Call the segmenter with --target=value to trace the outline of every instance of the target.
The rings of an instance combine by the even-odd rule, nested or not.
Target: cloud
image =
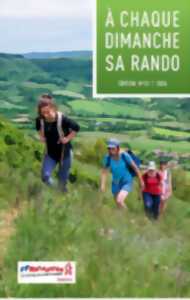
[[[26,18],[35,17],[33,18],[44,17],[63,17],[68,18],[70,17],[79,19],[82,18],[86,18],[91,17],[92,8],[93,4],[93,0],[0,0],[0,17]]]
[[[0,20],[1,24],[0,29],[0,35],[2,39],[0,46],[0,52],[5,52],[16,53],[32,51],[56,51],[71,50],[90,49],[92,44],[92,12],[93,0],[0,0]]]
[[[0,52],[13,53],[19,53],[35,51],[55,51],[91,49],[92,41],[92,29],[90,20],[78,19],[76,18],[71,20],[71,19],[65,21],[65,18],[51,17],[50,18],[46,17],[47,18],[31,18],[25,19],[19,18],[7,18],[1,23],[0,30],[0,35],[2,39],[0,46]]]

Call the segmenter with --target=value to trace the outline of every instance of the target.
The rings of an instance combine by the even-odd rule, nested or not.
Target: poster
[[[187,1],[109,0],[0,0],[0,222],[0,298],[22,299],[119,298],[190,298],[190,179],[190,108],[189,87],[190,73],[189,5]],[[148,65],[152,54],[152,65]]]

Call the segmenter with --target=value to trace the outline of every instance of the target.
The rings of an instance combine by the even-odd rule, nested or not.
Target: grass
[[[58,191],[45,186],[40,182],[40,161],[33,159],[37,144],[11,126],[5,126],[2,120],[1,125],[1,158],[7,157],[0,162],[0,209],[9,209],[19,198],[20,208],[19,215],[14,224],[14,232],[6,246],[7,251],[3,258],[0,282],[0,297],[25,297],[30,298],[43,297],[190,297],[190,257],[189,234],[190,218],[189,193],[183,202],[176,184],[178,199],[175,193],[169,203],[167,214],[157,222],[151,222],[145,218],[142,202],[139,198],[139,190],[136,183],[127,201],[128,211],[121,211],[117,209],[110,191],[110,177],[108,182],[109,186],[105,194],[99,193],[99,184],[100,168],[97,161],[99,155],[94,148],[96,138],[94,134],[80,134],[75,142],[75,156],[73,170],[77,176],[77,182],[73,185],[69,183],[69,193],[65,195]],[[25,285],[17,284],[17,261],[64,261],[72,260],[77,262],[77,281],[75,285]],[[5,137],[8,133],[17,144],[5,145]],[[13,169],[15,162],[19,165]],[[13,155],[15,150],[19,156]]]
[[[190,220],[186,213],[189,208],[187,204],[174,197],[170,202],[166,216],[158,223],[152,223],[144,217],[142,203],[138,201],[136,193],[131,194],[128,201],[129,211],[127,212],[117,210],[109,192],[103,198],[95,188],[84,184],[75,186],[75,190],[71,189],[69,195],[64,197],[49,190],[44,190],[41,194],[43,204],[40,213],[31,204],[27,209],[16,221],[16,233],[11,239],[5,261],[6,268],[4,269],[3,276],[6,288],[10,297],[123,297],[190,297],[190,261],[189,232]],[[39,285],[18,285],[16,279],[16,269],[13,268],[19,260],[39,260],[56,261],[73,260],[77,262],[77,283],[71,286]],[[102,235],[102,228],[113,228],[113,233],[109,235]],[[39,200],[33,198],[33,204]]]

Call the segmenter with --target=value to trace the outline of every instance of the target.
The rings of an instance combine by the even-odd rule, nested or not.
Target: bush
[[[86,162],[90,164],[94,164],[100,166],[102,159],[106,152],[106,143],[104,139],[97,139],[95,143],[91,145],[90,145],[86,143],[80,144],[78,148],[79,148],[78,153],[76,153],[76,157],[82,161]]]

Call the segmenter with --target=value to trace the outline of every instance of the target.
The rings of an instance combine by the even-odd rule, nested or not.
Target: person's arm
[[[172,186],[172,176],[170,172],[169,177],[169,191],[171,197],[173,191]]]
[[[67,136],[60,139],[61,143],[63,144],[67,144],[68,143],[76,136],[77,132],[73,131],[71,131]]]
[[[108,174],[108,169],[104,168],[101,170],[101,175],[100,190],[101,192],[105,192],[106,190],[106,186]]]
[[[136,174],[139,180],[140,186],[143,191],[144,188],[144,183],[141,173],[139,169],[133,160],[132,162],[131,160],[131,166],[134,171]]]
[[[67,128],[70,131],[68,135],[60,139],[61,141],[61,143],[66,144],[70,142],[74,137],[75,139],[76,134],[79,132],[80,128],[79,124],[73,120],[72,120],[69,118],[64,116],[62,123],[62,126],[63,130]]]

